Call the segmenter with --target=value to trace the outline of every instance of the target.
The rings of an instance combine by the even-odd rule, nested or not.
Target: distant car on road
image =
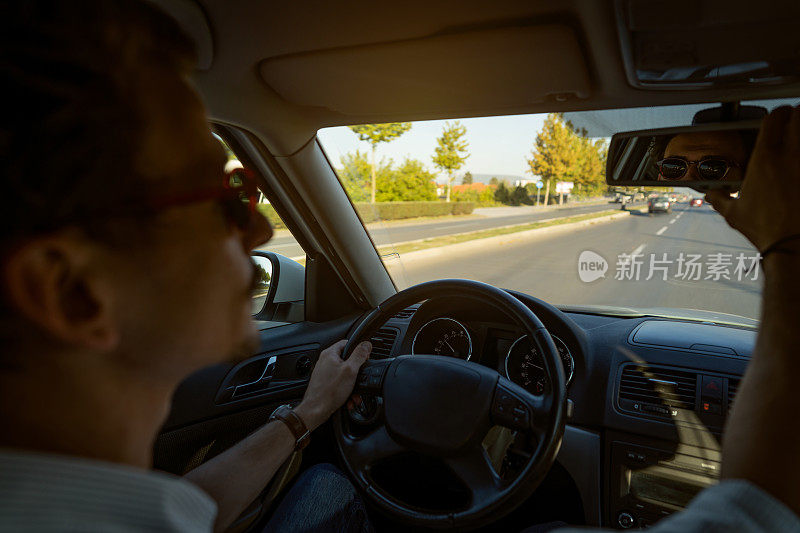
[[[698,207],[703,205],[703,199],[701,198],[692,198],[689,204],[691,208],[692,207]]]
[[[651,199],[648,203],[648,212],[651,213],[659,212],[672,213],[672,203],[669,197],[661,196]]]

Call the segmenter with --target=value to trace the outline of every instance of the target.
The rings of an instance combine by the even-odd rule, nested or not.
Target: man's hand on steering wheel
[[[331,415],[335,411],[347,401],[353,390],[357,374],[363,363],[369,359],[372,347],[371,342],[365,341],[358,345],[346,361],[341,358],[342,352],[348,340],[341,340],[322,351],[311,375],[310,382],[302,401],[295,410],[305,423],[309,431],[312,431],[327,420]]]

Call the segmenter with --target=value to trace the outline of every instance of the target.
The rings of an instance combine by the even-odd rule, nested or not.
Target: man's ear
[[[44,333],[65,344],[81,348],[102,351],[108,351],[116,347],[119,339],[119,331],[112,312],[114,294],[97,272],[98,253],[92,244],[74,234],[62,233],[35,239],[18,248],[6,257],[2,272],[4,287],[12,311],[36,326]]]

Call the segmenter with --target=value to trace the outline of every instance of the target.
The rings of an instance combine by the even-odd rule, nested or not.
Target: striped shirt
[[[0,451],[0,532],[98,532],[121,533],[149,531],[168,532],[212,532],[217,510],[214,501],[200,489],[182,478],[163,473],[80,458],[29,453]],[[783,504],[751,483],[740,480],[728,480],[706,489],[693,500],[687,509],[659,522],[650,531],[657,533],[720,533],[732,531],[743,533],[800,532],[800,518]],[[591,531],[584,529],[558,529],[559,533],[577,533]]]
[[[168,532],[212,532],[217,510],[215,502],[203,491],[191,483],[177,476],[123,465],[80,458],[20,452],[2,451],[0,455],[0,532],[107,532],[114,533],[151,531]]]

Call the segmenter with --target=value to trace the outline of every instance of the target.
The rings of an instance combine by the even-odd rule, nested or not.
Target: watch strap
[[[294,411],[289,405],[282,405],[275,410],[269,418],[269,422],[279,420],[286,425],[295,438],[295,451],[301,450],[307,446],[310,440],[310,433],[302,419]]]

